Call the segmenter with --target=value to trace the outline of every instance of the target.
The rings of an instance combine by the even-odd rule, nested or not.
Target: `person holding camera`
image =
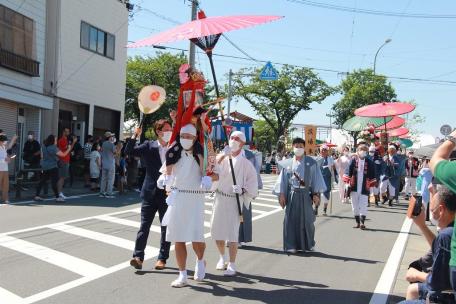
[[[450,161],[450,157],[452,153],[456,147],[456,130],[455,130],[447,137],[445,142],[437,148],[432,157],[430,163],[430,168],[435,178],[436,178],[450,189],[454,193],[456,193],[456,162]],[[454,290],[456,290],[456,231],[453,230],[453,237],[451,243],[451,257],[450,264],[451,282]]]
[[[428,273],[424,272],[412,267],[408,271],[406,277],[407,281],[412,282],[416,282],[409,285],[406,295],[406,301],[401,302],[402,304],[421,303],[437,303],[455,303],[453,294],[444,293],[444,291],[453,289],[450,282],[450,269],[449,265],[450,259],[450,247],[453,231],[454,220],[456,212],[456,194],[447,187],[443,185],[438,185],[437,190],[431,199],[430,209],[430,213],[431,222],[440,229],[436,236],[425,223],[425,212],[424,207],[420,209],[419,214],[414,213],[413,221],[421,231],[423,235],[431,247],[432,253],[432,267]]]

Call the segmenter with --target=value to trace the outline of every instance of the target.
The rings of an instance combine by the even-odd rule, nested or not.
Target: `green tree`
[[[179,78],[179,68],[183,63],[187,62],[187,58],[182,55],[173,55],[169,53],[160,53],[155,57],[144,57],[138,56],[128,59],[127,64],[125,116],[125,120],[132,119],[139,122],[140,118],[140,112],[137,103],[138,94],[144,86],[154,84],[163,87],[167,94],[165,103],[158,111],[149,115],[145,115],[144,124],[145,133],[149,130],[148,134],[150,134],[150,130],[154,121],[163,118],[169,118],[169,110],[177,108],[177,103],[180,85]]]
[[[354,116],[354,111],[358,108],[383,101],[392,101],[396,98],[396,94],[394,88],[385,76],[374,74],[372,69],[360,69],[352,72],[343,80],[339,86],[339,89],[343,95],[341,99],[333,105],[332,109],[335,120],[335,124],[341,127],[345,121]],[[356,145],[359,132],[349,132],[354,139],[355,145]]]
[[[274,81],[264,81],[259,79],[260,69],[242,69],[236,73],[233,80],[234,86],[233,95],[241,97],[246,100],[271,129],[274,135],[269,139],[276,143],[280,136],[284,134],[297,114],[302,110],[310,110],[311,103],[321,103],[325,98],[333,93],[335,89],[328,85],[315,74],[311,69],[305,68],[301,68],[285,65],[279,72],[279,79]]]
[[[275,135],[273,130],[269,124],[264,120],[256,120],[253,125],[254,129],[254,137],[257,149],[260,151],[267,151],[271,152],[273,149],[274,145],[272,141],[271,140]]]
[[[421,114],[415,110],[413,112],[405,115],[406,119],[405,127],[409,129],[409,134],[411,138],[415,143],[417,140],[418,135],[422,133],[421,129],[418,127],[426,121],[426,117]],[[408,102],[416,106],[417,105],[415,101]]]

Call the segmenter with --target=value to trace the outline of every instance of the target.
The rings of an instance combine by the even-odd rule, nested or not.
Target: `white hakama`
[[[216,196],[211,221],[211,235],[214,240],[222,240],[230,242],[238,242],[240,219],[236,198],[233,192],[233,181],[228,156],[217,166],[217,171],[219,175],[219,181],[215,183],[213,188],[216,192]],[[241,186],[246,192],[239,196],[241,207],[244,205],[248,209],[252,199],[258,195],[258,183],[256,170],[250,161],[241,155],[236,156],[238,157],[233,157],[233,163],[236,180],[237,185]]]
[[[173,172],[175,179],[173,183],[172,189],[173,202],[168,208],[169,214],[167,228],[166,240],[169,242],[204,242],[204,207],[205,195],[202,189],[200,188],[202,175],[200,167],[192,154],[182,151],[182,155],[178,162],[174,165]]]

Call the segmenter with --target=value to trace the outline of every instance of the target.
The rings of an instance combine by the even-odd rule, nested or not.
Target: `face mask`
[[[296,156],[301,157],[304,153],[304,148],[293,148],[293,151]]]
[[[369,155],[373,157],[375,154],[374,152],[369,152]]]
[[[348,157],[349,153],[348,151],[344,151],[343,153],[346,157],[347,155]]]
[[[192,148],[193,144],[193,140],[187,139],[182,138],[181,140],[180,138],[180,143],[184,150],[190,150]]]
[[[439,223],[439,219],[435,219],[433,215],[433,212],[430,212],[430,220],[433,225],[437,227],[438,227]]]
[[[240,148],[240,145],[238,141],[234,140],[230,140],[229,142],[229,146],[233,152],[237,152]]]
[[[172,132],[170,131],[167,131],[163,132],[162,140],[168,143],[171,138],[172,134]]]
[[[33,140],[33,135],[28,135],[28,139],[30,140]]]
[[[116,138],[114,137],[111,138],[112,143],[116,143]]]
[[[359,150],[358,155],[361,159],[364,159],[365,158],[367,153],[365,152],[367,151],[360,151]]]

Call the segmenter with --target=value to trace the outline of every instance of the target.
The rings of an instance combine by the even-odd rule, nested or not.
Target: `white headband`
[[[196,136],[197,131],[194,125],[192,124],[187,124],[181,128],[180,133],[180,134],[187,133],[185,134],[190,134],[194,136]]]
[[[244,133],[240,131],[235,131],[231,133],[230,138],[231,136],[240,137],[238,138],[242,140],[241,141],[245,143],[246,142],[246,138]]]

